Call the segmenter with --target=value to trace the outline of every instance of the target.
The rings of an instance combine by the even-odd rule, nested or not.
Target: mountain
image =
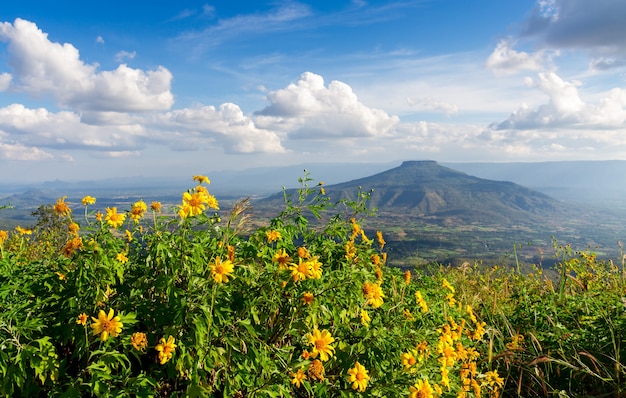
[[[355,199],[359,189],[363,191],[371,191],[370,206],[377,209],[379,216],[385,216],[405,218],[421,218],[443,223],[468,224],[474,223],[510,225],[524,225],[544,223],[549,219],[574,213],[581,210],[543,194],[511,182],[489,180],[472,176],[440,165],[434,161],[405,161],[398,167],[366,177],[325,187],[326,193],[333,201],[341,199]],[[264,203],[274,203],[283,199],[283,193],[268,197]],[[294,193],[295,189],[287,192]]]

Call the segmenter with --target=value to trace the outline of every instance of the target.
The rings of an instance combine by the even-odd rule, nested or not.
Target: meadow
[[[367,206],[368,193],[358,192],[356,199],[332,202],[325,194],[323,185],[303,176],[296,194],[285,194],[285,207],[263,224],[251,218],[248,199],[241,199],[225,210],[209,191],[209,178],[196,175],[176,206],[138,200],[127,208],[99,207],[98,198],[85,195],[79,203],[68,203],[64,197],[39,209],[37,225],[0,231],[0,392],[3,396],[122,397],[126,396],[293,397],[484,397],[621,396],[626,386],[623,343],[626,330],[626,270],[623,258],[600,259],[591,251],[575,252],[570,246],[553,241],[554,265],[549,277],[540,265],[524,272],[517,266],[489,266],[467,263],[455,267],[433,263],[426,267],[402,268],[387,264],[386,231],[363,229],[372,215]]]

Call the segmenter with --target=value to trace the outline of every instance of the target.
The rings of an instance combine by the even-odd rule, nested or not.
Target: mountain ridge
[[[547,217],[565,216],[579,210],[547,195],[508,181],[497,181],[480,178],[443,166],[432,160],[404,161],[400,166],[369,176],[337,184],[325,186],[326,195],[334,202],[342,199],[355,200],[359,190],[370,191],[370,207],[377,208],[379,215],[419,218],[449,222],[453,220],[463,223],[529,224],[541,222],[546,222]],[[283,199],[283,193],[277,193],[267,198],[267,204]],[[287,190],[289,195],[296,190]]]

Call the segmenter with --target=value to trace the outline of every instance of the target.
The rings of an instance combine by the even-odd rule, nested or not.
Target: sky
[[[104,2],[25,0],[3,3],[0,13],[0,182],[74,181],[135,176],[184,178],[213,171],[335,162],[363,163],[429,159],[444,162],[498,162],[626,159],[626,1],[618,0],[574,0],[467,0],[197,1],[110,1]]]

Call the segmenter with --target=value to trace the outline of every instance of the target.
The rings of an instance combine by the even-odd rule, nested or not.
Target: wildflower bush
[[[320,185],[309,186],[310,178],[301,178],[301,188],[295,196],[285,195],[285,209],[265,226],[249,230],[247,200],[238,202],[225,214],[208,190],[209,178],[195,175],[196,185],[183,193],[181,204],[168,212],[158,203],[137,202],[129,209],[96,209],[96,198],[86,196],[80,204],[71,204],[61,197],[54,205],[40,208],[40,222],[35,228],[0,232],[0,394],[7,396],[311,396],[349,396],[357,393],[372,396],[497,396],[504,381],[486,359],[485,321],[455,295],[455,287],[443,278],[421,279],[386,266],[385,241],[381,231],[369,236],[363,230],[368,195],[360,192],[356,201],[331,203]]]
[[[626,387],[626,348],[623,343],[626,338],[626,276],[623,256],[619,267],[611,260],[600,260],[590,251],[574,252],[570,246],[559,246],[555,240],[554,245],[559,261],[556,266],[557,278],[547,278],[540,267],[535,267],[531,273],[523,275],[516,270],[496,266],[485,270],[477,267],[462,269],[441,269],[452,282],[463,289],[457,293],[459,298],[474,305],[488,325],[486,334],[490,347],[489,361],[506,380],[503,392],[508,396],[540,397],[551,396],[622,396]]]
[[[64,197],[37,210],[38,225],[0,233],[0,393],[4,396],[183,396],[272,397],[345,396],[474,397],[571,395],[622,391],[623,381],[624,280],[622,270],[591,255],[565,254],[559,268],[561,279],[553,283],[538,272],[529,276],[502,269],[440,268],[432,274],[387,267],[383,232],[366,232],[368,193],[359,192],[356,200],[331,203],[321,183],[314,186],[306,174],[296,195],[285,194],[285,208],[263,227],[251,227],[248,200],[239,201],[228,211],[220,210],[218,200],[208,192],[209,178],[197,175],[178,206],[166,208],[158,202],[137,201],[128,209],[97,209],[97,199],[86,195],[80,204],[69,204]]]

